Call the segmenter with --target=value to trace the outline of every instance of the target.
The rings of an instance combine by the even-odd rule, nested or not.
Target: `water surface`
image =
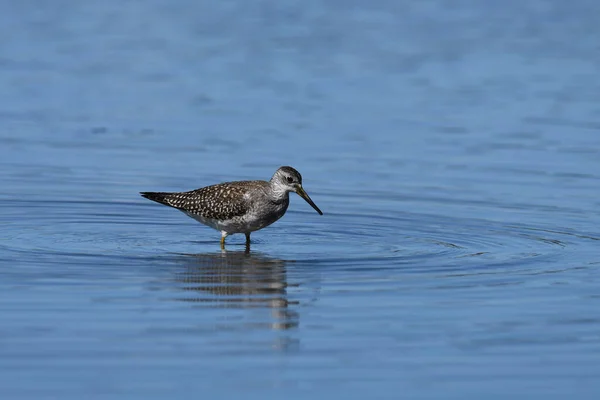
[[[599,243],[600,121],[597,42],[599,5],[592,1],[461,1],[397,2],[391,1],[167,2],[6,2],[0,5],[0,183],[0,398],[179,398],[199,395],[208,398],[491,398],[596,398],[600,393]],[[176,211],[139,198],[138,191],[183,191],[227,180],[268,179],[279,165],[292,165],[303,174],[305,188],[324,213],[322,217],[294,194],[288,213],[273,226],[254,234],[250,252],[245,251],[243,235],[229,237],[226,253],[219,250],[219,234]]]

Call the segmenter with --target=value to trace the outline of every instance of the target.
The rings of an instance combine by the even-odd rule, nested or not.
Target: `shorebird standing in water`
[[[284,215],[289,205],[289,192],[295,192],[307,202],[321,215],[323,214],[302,187],[302,178],[299,172],[290,166],[281,166],[268,182],[260,180],[226,182],[186,192],[140,192],[142,196],[151,200],[177,209],[198,221],[221,232],[221,248],[224,249],[225,239],[228,235],[236,233],[244,233],[246,237],[246,246],[250,245],[250,234],[272,224]]]

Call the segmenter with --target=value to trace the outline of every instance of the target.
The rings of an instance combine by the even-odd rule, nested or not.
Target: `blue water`
[[[0,2],[0,390],[1,399],[323,398],[498,399],[596,399],[600,394],[600,190],[600,56],[598,50],[600,4],[595,1],[346,1],[82,1]],[[180,213],[139,197],[139,191],[184,191],[227,180],[268,179],[279,165],[292,165],[303,174],[305,188],[324,213],[321,217],[295,194],[285,218],[254,234],[250,253],[244,251],[244,235],[229,236],[226,253],[219,250],[219,234]]]

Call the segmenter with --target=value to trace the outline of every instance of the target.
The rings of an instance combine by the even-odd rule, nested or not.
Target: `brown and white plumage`
[[[289,192],[295,192],[307,201],[322,216],[321,210],[312,201],[302,187],[302,178],[299,172],[291,167],[283,166],[276,171],[270,181],[239,181],[222,183],[190,191],[170,193],[162,192],[140,192],[143,197],[177,209],[200,222],[222,232],[221,244],[223,248],[226,235],[237,233],[245,233],[247,245],[250,240],[250,233],[263,228],[275,222],[285,214],[289,204]]]

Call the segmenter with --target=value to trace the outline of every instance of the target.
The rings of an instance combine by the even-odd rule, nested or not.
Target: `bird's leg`
[[[246,238],[245,247],[245,252],[248,253],[249,253],[250,249],[250,233],[245,233]]]
[[[220,246],[223,251],[225,248],[225,238],[227,237],[227,233],[223,231],[221,232],[222,236],[220,242]]]

